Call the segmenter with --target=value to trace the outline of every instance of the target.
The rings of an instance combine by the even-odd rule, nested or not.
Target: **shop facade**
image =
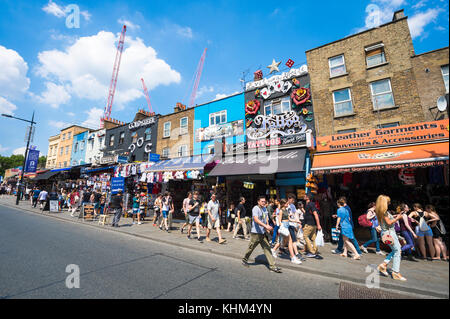
[[[245,125],[245,139],[243,143],[227,144],[223,147],[220,161],[208,176],[217,177],[217,184],[226,190],[227,202],[236,204],[240,196],[246,197],[248,208],[255,204],[257,196],[264,195],[271,197],[285,198],[289,193],[293,193],[300,199],[305,190],[306,176],[310,168],[309,161],[309,149],[312,145],[315,132],[314,123],[314,116],[309,83],[309,76],[305,66],[275,76],[247,83],[244,95]]]
[[[444,221],[448,226],[448,219],[447,214],[449,202],[448,188],[449,182],[449,120],[444,120],[418,123],[393,127],[320,137],[317,140],[317,151],[314,155],[312,163],[312,172],[319,182],[319,193],[328,192],[334,199],[343,195],[347,197],[356,217],[365,211],[369,202],[374,202],[380,193],[391,197],[391,209],[395,209],[398,204],[405,202],[411,207],[413,203],[419,203],[423,206],[430,204],[434,205]]]

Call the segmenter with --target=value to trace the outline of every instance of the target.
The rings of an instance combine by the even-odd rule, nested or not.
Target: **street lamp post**
[[[15,117],[11,115],[6,114],[2,114],[2,116],[16,119],[31,123],[31,125],[27,140],[27,144],[22,168],[20,180],[17,188],[17,192],[16,205],[19,205],[20,196],[22,191],[21,188],[23,181],[23,179],[28,151],[31,137],[33,130],[33,124],[37,124],[34,121],[34,114],[35,112],[33,111],[32,117],[31,121],[24,119]]]

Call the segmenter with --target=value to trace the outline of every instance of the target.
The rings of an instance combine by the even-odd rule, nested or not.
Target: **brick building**
[[[186,106],[178,102],[174,108],[174,113],[166,115],[160,117],[158,122],[157,149],[156,153],[161,155],[162,158],[170,158],[191,156],[193,155],[194,129],[194,108],[186,108]]]
[[[311,87],[315,116],[317,136],[322,136],[373,129],[379,127],[389,127],[426,121],[430,117],[428,108],[433,98],[426,97],[430,92],[423,87],[419,90],[416,79],[416,74],[423,77],[420,64],[427,64],[429,59],[434,60],[429,67],[435,71],[443,63],[445,51],[415,56],[414,49],[407,19],[402,10],[395,12],[392,21],[375,28],[364,31],[316,48],[306,51],[308,69],[311,80]]]
[[[412,63],[417,83],[418,90],[422,107],[426,120],[433,120],[445,118],[448,118],[448,113],[438,111],[436,106],[438,97],[447,95],[448,100],[449,86],[449,46],[443,48],[420,54],[412,57]]]

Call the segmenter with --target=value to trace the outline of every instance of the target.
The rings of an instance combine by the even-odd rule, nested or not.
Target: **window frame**
[[[65,155],[68,155],[69,146],[66,146],[66,150]]]
[[[274,99],[267,101],[264,102],[263,107],[263,111],[265,116],[268,116],[282,114],[292,111],[292,106],[291,99],[288,95],[287,97],[283,97],[278,99]],[[272,102],[277,101],[277,103],[275,103],[280,105],[280,111],[282,112],[274,114],[273,107],[274,103]],[[289,102],[289,107],[287,111],[283,111],[283,102],[284,102],[287,101]],[[270,108],[270,114],[268,115],[266,111],[267,108]],[[279,104],[278,102],[279,100]]]
[[[77,141],[74,145],[74,152],[75,154],[78,150],[78,143]]]
[[[170,148],[168,147],[166,147],[162,149],[162,157],[164,157],[168,158],[170,155]],[[167,153],[166,155],[164,154]]]
[[[375,81],[369,83],[370,88],[371,92],[371,96],[373,105],[373,110],[375,111],[387,109],[394,108],[396,107],[395,102],[395,100],[392,88],[391,79],[389,78],[384,78],[386,79],[382,79]],[[376,107],[375,98],[375,96],[388,94],[389,93],[392,95],[393,105],[385,107]],[[379,82],[385,81],[387,80],[388,81],[390,90],[388,93],[388,91],[380,93],[378,93],[375,95],[374,96],[373,88],[373,84]]]
[[[345,59],[345,55],[343,54],[339,54],[341,55],[338,55],[328,58],[328,62],[329,68],[330,78],[332,78],[340,76],[347,74],[346,64]],[[343,63],[339,65],[331,67],[331,60],[336,58],[338,57],[342,57],[343,61]],[[333,75],[332,73],[332,69],[342,66],[343,64],[344,68],[344,72],[340,74],[336,75]]]
[[[180,135],[183,135],[188,134],[189,130],[188,128],[189,124],[189,118],[187,117],[182,117],[184,118],[180,118]],[[186,125],[184,126],[182,126],[182,122],[185,118],[186,122]]]
[[[120,145],[124,143],[125,136],[125,132],[123,131],[119,133],[119,141],[118,145]]]
[[[149,127],[145,129],[144,134],[144,140],[146,141],[150,141],[152,137],[152,132],[150,127]],[[148,137],[149,135],[149,139]]]
[[[71,139],[71,132],[66,133],[68,134],[67,139],[67,140]]]
[[[227,123],[227,118],[228,120],[227,114],[227,110],[222,110],[217,112],[211,113],[209,115],[209,126],[211,126],[223,124]],[[217,115],[220,117],[220,122],[218,123],[215,122],[215,119]],[[222,117],[223,113],[225,116],[225,121],[222,121]],[[214,119],[214,121],[211,120]]]
[[[188,155],[188,148],[186,144],[185,144],[178,146],[178,151],[177,153],[178,157],[187,157]],[[182,148],[186,150],[185,151],[183,154]],[[180,154],[181,151],[181,156]]]
[[[377,129],[381,129],[386,128],[396,127],[400,126],[400,122],[398,121],[394,122],[380,124],[377,124]],[[397,124],[395,125],[390,125],[392,124]]]
[[[113,134],[111,134],[110,137],[109,142],[109,146],[111,146],[109,147],[114,146],[115,135]]]
[[[440,67],[443,80],[446,93],[449,93],[449,74],[448,72],[449,64],[445,64],[447,65],[441,65],[441,67]],[[443,68],[446,67],[447,67],[447,72],[445,75]],[[445,76],[447,76],[447,83],[445,80]]]
[[[171,133],[171,121],[168,121],[163,124],[163,138],[166,138],[170,137]],[[169,127],[168,128],[168,134],[166,134],[167,129],[166,127],[167,123]]]
[[[337,130],[337,134],[343,134],[352,133],[356,132],[356,128],[348,128],[350,129]]]
[[[345,88],[333,91],[332,92],[333,103],[334,117],[340,117],[352,115],[354,114],[354,108],[353,104],[351,91],[350,87],[346,88]],[[338,115],[336,113],[336,103],[340,104],[343,103],[347,102],[350,101],[351,103],[352,111],[351,113]],[[349,100],[342,101],[340,102],[336,102],[334,93],[337,92],[342,91],[344,90],[348,90],[349,94]]]
[[[369,68],[375,67],[387,63],[385,48],[384,44],[382,43],[377,43],[379,44],[372,45],[364,48],[365,52],[366,67]],[[376,64],[370,65],[368,65],[368,54],[378,49],[381,49],[381,54],[383,58],[384,61],[381,62]],[[376,55],[373,55],[369,57],[372,57]],[[378,55],[380,54],[375,54]]]

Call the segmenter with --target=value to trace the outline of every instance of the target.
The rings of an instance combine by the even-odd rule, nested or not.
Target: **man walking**
[[[39,193],[39,195],[40,209],[42,210],[44,209],[48,194],[48,193],[45,189],[43,190]]]
[[[210,236],[211,229],[215,228],[217,232],[219,240],[219,244],[222,244],[226,242],[226,240],[222,239],[220,227],[221,226],[220,219],[221,211],[219,202],[216,198],[216,194],[212,194],[211,199],[208,204],[207,206],[208,220],[208,228],[206,234],[206,241],[210,241],[212,240],[208,237]]]
[[[188,191],[187,198],[183,199],[182,210],[185,215],[185,223],[181,226],[180,230],[183,235],[184,227],[185,227],[189,225],[189,220],[188,209],[189,203],[192,198],[192,193]]]
[[[247,227],[245,219],[246,214],[246,210],[244,205],[246,201],[244,197],[240,197],[240,200],[238,205],[236,209],[236,216],[237,220],[238,220],[234,231],[233,238],[236,239],[237,233],[242,226],[244,234],[244,238],[249,241],[249,239],[247,235]]]
[[[275,266],[275,263],[272,255],[271,250],[266,233],[270,233],[272,231],[272,227],[269,225],[268,220],[269,216],[266,207],[266,200],[265,196],[260,196],[258,199],[258,204],[253,208],[252,213],[252,217],[251,238],[249,247],[242,260],[242,264],[248,268],[248,260],[250,256],[254,250],[260,244],[262,248],[269,264],[269,268],[271,272],[281,273],[281,269]]]
[[[40,190],[36,187],[35,187],[32,193],[34,195],[32,195],[33,200],[32,205],[35,209],[36,208],[40,192]]]
[[[114,216],[112,224],[112,227],[119,227],[118,223],[119,223],[122,214],[123,202],[122,190],[120,189],[119,189],[117,194],[115,194],[111,196],[111,200],[109,206],[109,208],[113,210]]]
[[[303,231],[304,237],[306,244],[306,248],[308,252],[305,256],[308,258],[324,259],[318,254],[318,250],[315,242],[317,231],[322,230],[320,223],[319,216],[315,204],[311,200],[311,195],[308,194],[304,196],[306,202],[304,218],[304,224]]]
[[[199,214],[201,202],[198,197],[199,194],[198,191],[195,191],[192,198],[189,203],[188,210],[189,218],[189,222],[188,233],[187,238],[190,239],[192,227],[195,222],[196,225],[197,234],[198,240],[201,244],[202,243],[200,235],[200,218]]]

